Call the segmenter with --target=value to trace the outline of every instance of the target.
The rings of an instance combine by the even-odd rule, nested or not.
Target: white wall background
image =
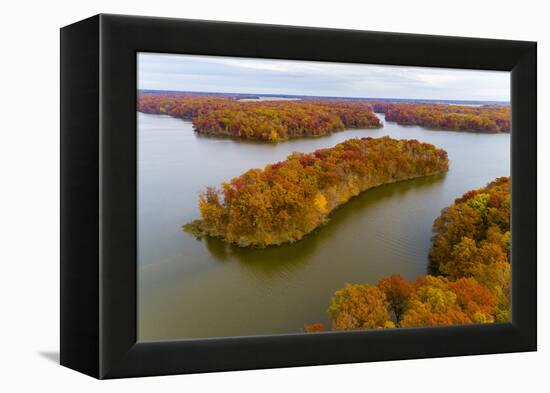
[[[548,313],[542,310],[548,303],[548,270],[542,266],[550,254],[544,243],[548,238],[549,208],[542,202],[550,197],[547,173],[549,166],[549,130],[544,129],[543,116],[548,114],[541,94],[549,89],[543,66],[550,63],[545,44],[550,44],[548,14],[543,1],[528,0],[518,1],[450,1],[433,0],[351,1],[245,0],[145,1],[141,0],[41,1],[12,0],[3,3],[1,15],[0,102],[2,120],[0,128],[1,189],[0,194],[0,303],[1,309],[0,392],[37,391],[87,392],[92,391],[192,391],[287,392],[400,391],[413,392],[542,391],[549,386],[548,368],[550,353],[548,341]],[[57,365],[59,316],[58,295],[59,277],[59,28],[99,12],[372,30],[539,41],[539,276],[539,353],[533,353],[392,362],[149,378],[100,382]]]

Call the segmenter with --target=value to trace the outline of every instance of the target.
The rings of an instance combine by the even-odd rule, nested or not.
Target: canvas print
[[[173,54],[137,53],[137,93],[138,340],[148,341],[381,329],[510,322],[510,132],[510,74],[505,72]]]

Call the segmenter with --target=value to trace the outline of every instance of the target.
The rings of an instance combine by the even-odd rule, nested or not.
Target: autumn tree
[[[509,262],[510,246],[510,187],[509,178],[499,178],[481,189],[469,191],[459,198],[449,207],[443,210],[441,214],[434,222],[434,235],[430,252],[430,261],[432,269],[437,272],[453,278],[473,276],[472,270],[479,264],[493,264],[499,262]]]
[[[497,301],[494,316],[496,322],[510,322],[511,310],[510,297],[511,293],[510,278],[510,263],[506,262],[497,262],[490,264],[478,264],[472,271],[472,277],[491,292],[495,297]]]
[[[491,323],[502,319],[497,297],[490,289],[479,283],[473,278],[462,278],[455,280],[450,280],[442,276],[422,276],[410,282],[405,281],[402,277],[395,275],[382,280],[375,286],[356,284],[350,284],[335,293],[328,311],[331,317],[334,329],[364,329],[382,327],[409,327],[432,326],[478,323]],[[396,316],[396,320],[388,323],[392,311]]]
[[[412,286],[399,275],[393,275],[383,279],[378,282],[377,286],[385,295],[391,310],[395,317],[397,325],[401,319],[413,290]]]
[[[487,323],[494,322],[495,318],[497,300],[494,294],[488,288],[481,285],[473,278],[461,278],[455,281],[449,281],[448,287],[456,296],[456,303],[465,314],[475,323]]]
[[[333,329],[364,329],[375,328],[394,327],[388,311],[389,306],[383,292],[375,286],[354,284],[348,284],[343,288],[335,293],[328,311],[332,318],[332,323]]]
[[[403,327],[436,326],[445,325],[464,324],[471,323],[471,319],[463,312],[457,303],[457,297],[455,293],[448,288],[448,281],[442,277],[436,277],[428,275],[420,278],[414,282],[415,290],[408,302],[408,306],[399,325]]]
[[[455,281],[441,277],[436,277],[428,275],[417,279],[412,285],[416,288],[410,298],[400,325],[404,327],[449,325],[473,323],[487,323],[494,322],[494,318],[496,299],[494,295],[485,287],[476,282],[473,278],[466,279],[462,278]]]

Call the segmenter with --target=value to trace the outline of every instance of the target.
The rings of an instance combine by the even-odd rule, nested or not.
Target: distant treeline
[[[385,119],[403,125],[418,125],[435,129],[491,133],[510,133],[510,105],[494,105],[472,106],[443,104],[407,103],[385,101],[313,99],[307,99],[295,101],[242,101],[241,98],[251,98],[246,96],[210,95],[195,93],[139,93],[137,105],[139,111],[144,113],[165,114],[192,121],[195,131],[200,134],[225,136],[275,142],[297,137],[326,135],[349,128],[381,128],[382,124],[373,112],[385,113]]]
[[[384,137],[380,138],[350,139],[331,148],[321,149],[309,154],[293,153],[284,161],[269,165],[263,169],[252,169],[222,185],[221,190],[209,188],[199,197],[199,207],[201,218],[185,225],[185,230],[199,237],[204,236],[220,237],[226,241],[243,247],[250,246],[261,247],[297,241],[326,221],[330,212],[361,192],[379,185],[440,173],[449,170],[447,153],[433,145],[412,140],[398,140]]]
[[[510,178],[503,177],[495,180],[483,188],[467,192],[441,213],[434,223],[434,237],[430,253],[431,273],[408,282],[397,274],[383,279],[375,285],[361,284],[349,284],[335,293],[328,311],[331,317],[333,329],[358,329],[431,326],[479,323],[510,322]],[[317,323],[304,327],[309,332],[326,330],[322,324]]]
[[[387,121],[393,121],[403,125],[420,125],[428,128],[463,131],[469,131],[489,133],[506,133],[510,132],[510,106],[473,106],[430,104],[396,103],[381,102],[371,102],[375,112],[384,113]]]
[[[157,94],[139,93],[137,103],[138,111],[145,113],[166,114],[192,121],[196,132],[202,134],[225,136],[275,142],[303,136],[320,136],[350,128],[381,128],[382,124],[373,112],[370,104],[360,101],[329,100],[281,101],[243,101],[220,97],[213,97],[194,95]]]
[[[245,99],[260,99],[260,98],[277,100],[278,99],[303,100],[327,100],[332,101],[336,100],[357,101],[361,101],[369,103],[377,102],[396,103],[436,104],[440,104],[444,105],[448,104],[461,105],[491,105],[495,106],[510,105],[508,101],[466,100],[423,99],[389,98],[338,96],[340,97],[330,96],[325,96],[286,94],[268,94],[246,93],[216,92],[188,91],[165,90],[145,89],[139,89],[138,94],[159,94],[183,96],[201,96],[224,97],[238,100]]]

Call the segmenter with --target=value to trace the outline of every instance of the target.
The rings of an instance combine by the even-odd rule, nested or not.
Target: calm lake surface
[[[496,177],[510,175],[510,134],[482,134],[431,130],[384,121],[384,128],[375,130],[349,130],[318,138],[296,139],[274,145],[201,136],[194,133],[190,122],[165,116],[138,113],[138,295],[138,335],[140,341],[185,339],[207,337],[256,335],[300,332],[304,325],[321,321],[330,327],[326,311],[333,293],[348,282],[373,284],[383,277],[398,273],[407,279],[426,274],[432,223],[441,210],[466,191],[483,186]],[[330,222],[294,244],[262,249],[247,249],[231,246],[215,239],[198,240],[181,230],[182,225],[199,216],[197,195],[208,186],[217,186],[251,168],[282,160],[293,151],[307,152],[331,146],[350,138],[386,136],[401,139],[418,139],[444,148],[450,156],[450,171],[443,175],[383,186],[365,192],[331,213]]]

